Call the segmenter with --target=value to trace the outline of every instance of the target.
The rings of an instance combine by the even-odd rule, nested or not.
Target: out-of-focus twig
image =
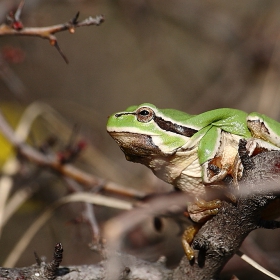
[[[33,36],[38,37],[49,40],[50,44],[56,48],[67,64],[68,60],[62,51],[58,44],[57,38],[54,34],[62,31],[69,30],[69,32],[73,34],[75,32],[75,28],[94,25],[97,26],[101,24],[104,20],[104,15],[99,15],[95,17],[89,17],[82,21],[78,22],[79,12],[75,15],[73,19],[65,23],[46,27],[24,27],[24,26],[20,19],[21,12],[23,7],[24,1],[21,1],[17,10],[14,14],[10,13],[7,17],[7,21],[0,25],[0,36],[10,35],[25,36]]]
[[[87,187],[92,188],[97,187],[109,192],[126,196],[133,198],[139,199],[144,198],[147,194],[138,190],[127,188],[113,182],[110,182],[87,173],[81,170],[70,164],[61,164],[60,160],[54,155],[46,155],[31,146],[26,144],[16,135],[11,127],[7,122],[1,111],[0,112],[0,130],[3,134],[8,140],[18,151],[20,155],[31,161],[35,163],[39,166],[50,168],[64,176],[66,176],[75,180]]]
[[[83,223],[84,222],[85,222],[89,225],[92,235],[92,240],[90,246],[90,247],[96,251],[101,251],[103,248],[103,241],[101,238],[99,226],[95,216],[95,213],[93,205],[89,203],[85,202],[84,205],[84,210],[82,214]],[[65,181],[66,181],[68,186],[70,187],[73,192],[81,192],[83,191],[81,187],[77,182],[72,179],[65,177]]]
[[[21,80],[11,68],[7,62],[4,59],[2,54],[0,54],[0,75],[1,79],[5,82],[6,85],[13,94],[17,97],[22,99],[26,91],[26,89],[22,81]]]
[[[91,194],[87,192],[76,192],[76,193],[63,197],[56,201],[47,208],[29,227],[21,236],[17,243],[16,243],[8,256],[3,264],[4,267],[13,267],[30,242],[41,227],[50,219],[57,209],[63,205],[70,203],[78,202],[91,203],[97,205],[108,207],[112,207],[118,209],[126,210],[130,210],[135,206],[130,202],[124,201],[116,198],[112,198],[105,196],[97,194]]]
[[[175,192],[171,193],[157,196],[152,198],[148,200],[143,204],[139,207],[137,207],[132,210],[123,213],[118,216],[113,218],[106,222],[103,228],[104,231],[103,234],[106,241],[107,251],[107,274],[108,279],[119,279],[115,276],[120,274],[120,269],[123,268],[123,261],[115,252],[120,250],[124,240],[126,234],[134,227],[140,223],[145,221],[147,218],[154,217],[164,214],[172,214],[172,215],[184,212],[186,207],[186,203],[190,198],[188,194],[184,193]],[[184,275],[184,278],[170,278],[173,279],[186,279]],[[126,279],[130,279],[128,276]]]

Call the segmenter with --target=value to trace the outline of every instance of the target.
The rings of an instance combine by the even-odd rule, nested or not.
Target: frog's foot
[[[215,158],[210,161],[203,164],[202,167],[202,178],[204,183],[213,186],[215,186],[215,188],[224,188],[222,183],[221,182],[225,183],[226,185],[231,183],[232,178],[231,175],[231,171],[232,165],[230,164],[226,164],[222,165],[218,158]]]
[[[210,183],[212,183],[218,181],[222,181],[227,185],[231,185],[233,182],[233,178],[232,176],[228,174],[228,169],[222,169],[222,170],[217,166],[213,164],[209,164],[208,166],[209,170],[213,172],[213,174],[216,174],[210,179]]]
[[[191,225],[193,226],[189,226],[184,232],[182,238],[182,243],[184,251],[189,261],[193,260],[195,256],[194,254],[194,250],[191,248],[191,244],[194,238],[194,237],[198,231],[201,227],[203,225]]]
[[[228,168],[220,168],[217,166],[209,162],[207,171],[206,172],[207,176],[206,178],[205,175],[203,179],[205,183],[210,184],[217,182],[223,181],[226,177],[228,174]]]
[[[241,179],[242,178],[244,169],[251,170],[254,166],[254,165],[252,161],[252,157],[265,151],[275,150],[279,150],[279,148],[261,139],[251,138],[249,139],[240,139],[238,146],[238,154],[237,154],[233,165],[232,176],[233,180],[233,184],[232,185],[236,187],[238,190],[239,186],[238,183]]]
[[[238,183],[237,178],[239,174],[238,172],[233,172],[231,173],[233,174],[228,174],[228,172],[226,168],[224,171],[226,170],[226,173],[220,173],[221,169],[215,165],[213,164],[209,164],[208,167],[215,175],[215,176],[219,176],[220,174],[220,177],[216,177],[215,181],[216,180],[222,179],[226,187],[222,185],[212,185],[212,187],[225,189],[224,191],[226,196],[233,202],[235,203],[237,199],[236,200],[236,196],[235,192],[239,187]],[[236,156],[236,158],[234,162],[234,168],[232,168],[232,171],[235,171],[235,169],[241,170],[237,168],[239,167],[237,166],[242,166],[238,156]]]
[[[195,222],[201,222],[206,220],[210,218],[209,217],[217,214],[219,209],[221,206],[221,201],[218,199],[210,201],[206,201],[200,198],[196,198],[196,201],[193,203],[188,205],[188,212],[191,219]]]

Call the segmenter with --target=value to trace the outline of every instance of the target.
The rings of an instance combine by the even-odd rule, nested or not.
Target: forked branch
[[[49,40],[50,44],[56,48],[67,64],[68,60],[64,54],[58,44],[57,38],[56,38],[55,34],[63,31],[68,30],[72,35],[75,31],[75,28],[86,26],[93,26],[91,25],[99,26],[104,20],[104,15],[98,15],[94,17],[88,17],[82,21],[78,21],[79,12],[68,22],[51,26],[43,27],[24,27],[24,26],[20,18],[24,3],[24,1],[21,1],[17,10],[15,13],[10,13],[7,17],[6,22],[0,25],[0,36],[14,35],[15,36],[33,36],[38,37]]]

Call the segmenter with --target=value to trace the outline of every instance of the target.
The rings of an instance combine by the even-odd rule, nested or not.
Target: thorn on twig
[[[34,254],[37,265],[40,266],[42,262],[41,258],[39,257],[36,251],[35,250]]]
[[[19,5],[14,15],[14,20],[16,21],[20,21],[20,18],[22,11],[25,1],[23,0],[22,0]]]
[[[78,11],[75,16],[71,21],[72,24],[74,25],[78,24],[78,18],[80,14],[80,12]]]
[[[52,262],[51,263],[47,265],[46,269],[47,271],[48,279],[55,279],[57,274],[57,271],[61,262],[62,262],[63,254],[63,248],[61,243],[57,243],[55,247],[53,258]]]
[[[75,32],[75,27],[78,23],[79,12],[77,12],[75,16],[72,20],[70,20],[69,32],[72,34]]]
[[[58,51],[59,53],[67,64],[69,64],[69,60],[67,58],[64,54],[59,46],[56,38],[52,37],[50,40],[50,44],[55,47]]]
[[[53,262],[56,267],[58,268],[61,262],[62,262],[63,256],[63,248],[61,243],[57,243],[55,247]]]

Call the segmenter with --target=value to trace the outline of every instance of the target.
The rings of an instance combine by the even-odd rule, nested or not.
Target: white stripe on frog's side
[[[151,131],[151,132],[142,130],[136,127],[128,126],[130,127],[125,127],[119,126],[121,127],[107,127],[107,131],[110,132],[121,132],[126,133],[124,132],[134,133],[143,134],[151,136],[155,135],[156,136],[160,134],[155,134],[155,133]]]

